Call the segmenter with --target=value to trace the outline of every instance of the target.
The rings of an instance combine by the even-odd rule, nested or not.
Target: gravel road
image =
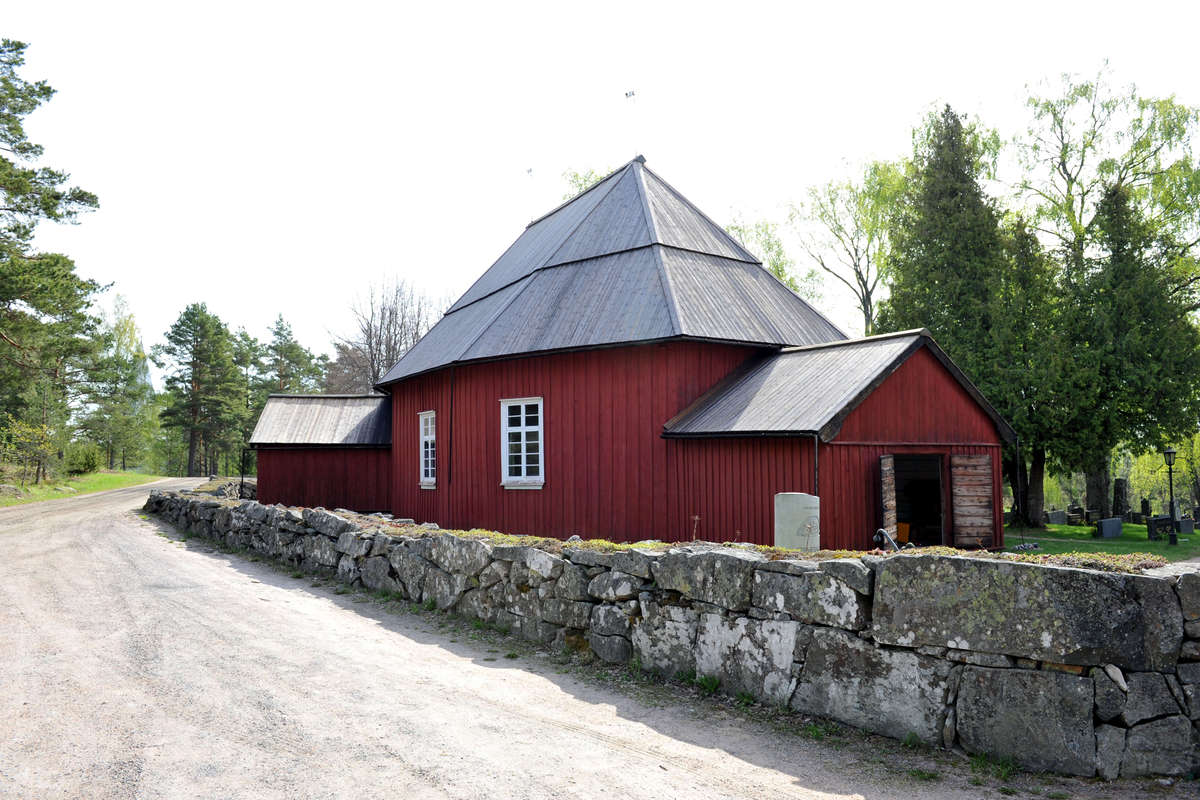
[[[860,741],[841,748],[785,733],[709,702],[659,702],[560,670],[545,657],[498,658],[494,646],[441,630],[429,615],[395,613],[241,558],[177,540],[167,526],[136,514],[150,488],[145,486],[0,510],[0,797],[39,798],[596,798],[964,798],[981,796],[964,764],[925,784],[875,759]],[[156,486],[181,489],[196,481],[170,481]]]

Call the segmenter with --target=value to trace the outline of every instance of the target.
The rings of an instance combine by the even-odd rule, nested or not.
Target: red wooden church
[[[852,340],[768,272],[754,256],[637,159],[528,226],[523,233],[380,382],[376,397],[271,397],[251,441],[259,450],[260,500],[383,511],[449,526],[562,537],[773,542],[775,493],[802,492],[820,497],[820,540],[824,548],[868,548],[881,524],[924,544],[1001,545],[1000,452],[1014,433],[924,330]]]

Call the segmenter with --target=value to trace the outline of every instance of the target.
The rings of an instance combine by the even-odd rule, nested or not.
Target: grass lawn
[[[1037,552],[1052,554],[1072,552],[1088,552],[1118,554],[1123,553],[1147,553],[1160,556],[1170,561],[1176,561],[1200,557],[1200,532],[1181,537],[1177,546],[1168,545],[1166,538],[1156,541],[1148,541],[1146,525],[1124,524],[1121,537],[1110,539],[1094,538],[1092,526],[1060,525],[1048,525],[1046,529],[1028,529],[1006,528],[1005,533],[1006,550],[1010,550],[1022,541],[1022,534],[1025,542],[1036,542],[1041,548]]]
[[[133,472],[113,471],[102,471],[64,480],[49,480],[37,486],[26,486],[30,491],[20,497],[0,496],[0,507],[54,499],[60,499],[77,495],[128,487],[161,479],[161,476]],[[72,488],[75,492],[63,492],[53,490],[60,485]]]

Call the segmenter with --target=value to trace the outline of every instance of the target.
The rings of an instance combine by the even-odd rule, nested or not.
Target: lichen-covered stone
[[[794,575],[817,571],[820,569],[820,565],[815,561],[792,559],[775,560],[763,561],[757,565],[757,569],[770,572],[777,572]]]
[[[544,580],[557,579],[563,568],[564,560],[560,557],[536,548],[528,548],[524,555],[524,564],[530,571]]]
[[[874,572],[859,559],[832,559],[820,563],[820,570],[840,580],[862,595],[870,595],[872,591]]]
[[[701,675],[718,677],[722,690],[729,694],[748,693],[758,699],[775,704],[787,704],[794,686],[791,671],[798,622],[759,621],[741,617],[729,619],[716,614],[705,614],[700,617],[696,646],[696,673]]]
[[[756,566],[765,560],[760,554],[740,550],[708,548],[702,549],[676,548],[662,555],[652,565],[653,577],[660,588],[678,592],[688,598],[710,603],[734,611],[746,610],[750,605],[751,586]]]
[[[1162,719],[1146,722],[1129,729],[1126,738],[1125,751],[1121,766],[1121,777],[1125,778],[1152,775],[1184,775],[1190,770],[1193,756],[1193,733],[1190,721],[1185,716],[1170,716]]]
[[[572,600],[590,600],[587,589],[589,582],[585,569],[568,561],[563,564],[562,572],[557,581],[554,593],[560,598]]]
[[[1125,710],[1126,694],[1105,670],[1100,668],[1096,668],[1091,671],[1094,684],[1094,694],[1095,714],[1097,718],[1104,722],[1108,722],[1117,718]]]
[[[1085,776],[1094,775],[1096,767],[1096,741],[1093,725],[1093,679],[1056,672],[971,667],[965,667],[960,681],[956,706],[958,739],[968,752],[1009,756],[1025,768]]]
[[[630,618],[620,609],[614,605],[598,604],[592,609],[589,626],[592,631],[602,636],[623,636],[627,638],[631,637],[632,627]]]
[[[322,535],[312,535],[304,538],[304,558],[317,565],[332,568],[337,566],[342,554],[337,551],[332,540]]]
[[[426,602],[432,599],[438,610],[445,611],[453,608],[468,587],[468,576],[449,573],[430,564],[425,574],[422,591],[422,600]]]
[[[1200,620],[1200,572],[1188,572],[1179,576],[1176,586],[1176,590],[1181,604],[1184,618],[1188,620]]]
[[[352,584],[359,578],[360,572],[355,559],[353,556],[343,554],[338,562],[337,571],[337,579],[341,582],[347,584]]]
[[[872,634],[877,642],[904,646],[937,645],[1087,666],[1110,662],[1128,669],[1163,671],[1173,669],[1182,639],[1182,615],[1170,583],[1162,578],[1079,570],[1025,563],[942,556],[895,556],[879,565],[875,586]]]
[[[1011,657],[999,654],[987,653],[979,653],[971,651],[948,649],[944,656],[947,660],[958,663],[997,668],[1010,668],[1015,666],[1015,660]]]
[[[629,661],[633,653],[632,645],[629,639],[619,636],[600,634],[592,630],[587,636],[587,640],[591,648],[598,658],[610,663],[624,663]]]
[[[848,632],[819,627],[814,632],[791,704],[798,711],[827,717],[902,740],[912,733],[925,743],[936,746],[941,744],[952,666],[948,662],[921,656],[911,651],[878,648]]]
[[[638,596],[644,583],[640,578],[614,570],[604,572],[593,578],[589,583],[587,589],[588,595],[601,600],[612,601],[629,599]]]
[[[393,547],[388,556],[388,560],[398,579],[403,585],[405,594],[411,599],[420,600],[423,595],[424,578],[428,570],[435,568],[431,563],[414,553],[407,547]]]
[[[591,619],[594,604],[586,602],[568,600],[557,598],[548,598],[541,601],[541,617],[548,622],[572,628],[583,629],[587,628]]]
[[[643,602],[643,620],[633,628],[632,642],[633,650],[644,668],[670,676],[695,669],[695,646],[698,628],[698,614],[692,609]]]
[[[353,523],[346,519],[333,513],[320,508],[308,508],[303,510],[303,517],[305,524],[327,537],[336,538],[345,532],[358,529]],[[265,508],[262,513],[265,519]]]
[[[614,556],[613,552],[603,552],[591,549],[577,548],[565,548],[563,552],[565,558],[578,565],[588,567],[611,567]]]
[[[656,558],[658,554],[650,554],[634,549],[616,551],[612,558],[610,568],[646,579],[652,578],[651,565]]]
[[[390,576],[390,566],[388,560],[380,555],[363,559],[361,571],[361,579],[363,584],[371,589],[392,592],[401,592],[402,588],[398,581]]]
[[[1200,684],[1200,663],[1182,663],[1177,665],[1176,675],[1182,684]]]
[[[843,581],[825,572],[806,572],[796,575],[759,570],[752,574],[752,601],[754,606],[773,612],[785,613],[801,622],[844,628],[850,630],[860,630],[867,626],[867,600]]]
[[[492,551],[492,558],[511,562],[524,561],[525,553],[530,547],[522,545],[495,545]]]
[[[339,535],[334,548],[339,552],[354,557],[358,557],[365,556],[371,548],[373,541],[369,538],[364,538],[359,535],[357,531],[346,531]]]
[[[540,618],[541,604],[536,592],[529,589],[522,591],[521,587],[514,584],[503,584],[503,604],[506,609],[517,616],[533,618]]]
[[[474,539],[463,538],[449,534],[443,534],[433,538],[428,559],[445,571],[470,576],[476,576],[492,562],[491,548],[486,542]]]
[[[1128,687],[1127,699],[1121,714],[1121,722],[1128,727],[1148,719],[1180,713],[1181,709],[1170,691],[1164,676],[1159,673],[1131,673],[1126,676]]]
[[[1095,727],[1096,745],[1096,755],[1095,760],[1096,774],[1104,780],[1109,781],[1114,780],[1119,776],[1122,758],[1124,754],[1126,739],[1126,729],[1110,725],[1099,725]]]
[[[510,566],[509,562],[498,561],[494,561],[482,570],[479,575],[480,588],[488,588],[507,579],[509,572]]]

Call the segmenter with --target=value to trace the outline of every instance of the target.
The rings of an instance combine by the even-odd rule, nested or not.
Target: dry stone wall
[[[589,649],[606,662],[631,662],[663,674],[716,677],[722,691],[830,718],[888,736],[1012,759],[1029,769],[1103,778],[1186,774],[1198,766],[1196,720],[1200,720],[1200,574],[1132,575],[961,557],[903,555],[827,561],[771,560],[752,550],[701,543],[659,551],[632,549],[609,552],[565,545],[560,555],[522,544],[502,544],[415,526],[398,529],[361,515],[153,491],[145,508],[192,533],[332,576],[345,583],[380,590],[508,628],[527,639],[565,648]]]

